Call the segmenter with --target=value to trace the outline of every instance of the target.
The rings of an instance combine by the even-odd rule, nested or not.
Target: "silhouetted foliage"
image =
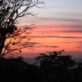
[[[47,53],[49,54],[40,54],[40,56],[36,57],[36,64],[35,63],[33,64],[29,64],[23,61],[23,58],[19,57],[20,58],[9,58],[11,59],[0,58],[0,80],[1,82],[5,81],[12,82],[29,82],[27,81],[34,82],[32,81],[39,82],[82,82],[82,63],[75,63],[77,62],[70,57],[72,56],[67,55],[63,55],[56,51],[52,52]],[[39,63],[39,67],[37,64],[37,63]]]
[[[47,54],[39,54],[41,55],[37,57],[36,60],[39,60],[40,64],[40,68],[43,73],[42,77],[43,75],[43,79],[45,79],[45,82],[52,82],[56,81],[57,82],[62,82],[60,81],[65,82],[69,82],[69,78],[71,81],[71,76],[70,78],[71,72],[73,67],[75,67],[75,61],[71,59],[71,56],[67,55],[68,56],[62,55],[61,54],[63,50],[58,52],[56,51],[50,52]]]
[[[20,52],[21,52],[21,50],[24,46],[24,45],[22,46],[18,49],[17,46],[22,45],[21,41],[23,40],[19,40],[23,37],[21,36],[19,35],[23,33],[27,30],[29,30],[30,27],[31,27],[33,26],[28,26],[23,28],[18,28],[16,25],[17,19],[26,15],[33,15],[29,10],[33,7],[37,7],[39,3],[40,4],[44,3],[39,1],[39,0],[0,0],[0,56],[3,56],[10,53],[10,52],[18,50]],[[12,47],[14,46],[16,45],[16,47]]]

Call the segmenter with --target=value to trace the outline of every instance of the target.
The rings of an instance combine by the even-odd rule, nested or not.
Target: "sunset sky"
[[[30,10],[35,14],[37,14],[33,17],[31,16],[27,16],[21,19],[20,20],[19,24],[22,25],[27,25],[34,24],[36,25],[31,34],[30,33],[31,41],[32,43],[33,41],[36,45],[33,47],[29,49],[29,48],[24,50],[23,53],[26,54],[30,54],[30,57],[31,56],[35,56],[35,54],[56,50],[66,50],[67,53],[68,51],[70,56],[71,55],[74,57],[82,57],[81,55],[82,53],[82,0],[42,0],[46,3],[44,5],[40,5],[43,7],[41,8],[34,8]],[[25,57],[29,55],[24,55]]]

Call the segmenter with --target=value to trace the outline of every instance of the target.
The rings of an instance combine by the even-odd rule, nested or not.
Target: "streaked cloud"
[[[31,57],[34,54],[48,51],[49,50],[58,50],[56,49],[60,50],[63,49],[67,51],[68,51],[70,52],[65,52],[69,55],[71,55],[77,57],[81,57],[82,53],[81,50],[82,52],[82,46],[81,48],[82,44],[82,0],[42,0],[45,1],[45,5],[44,7],[39,9],[37,8],[33,8],[31,11],[35,13],[36,14],[38,14],[35,17],[27,16],[23,18],[22,18],[18,21],[20,22],[19,24],[20,26],[23,25],[35,24],[36,26],[34,30],[33,29],[33,33],[28,37],[32,38],[32,41],[34,42],[29,42],[30,45],[34,44],[33,48],[32,46],[32,51],[31,48],[27,53],[30,53],[30,50],[31,50]],[[26,38],[24,35],[23,38]],[[34,48],[34,52],[33,50]],[[27,48],[27,45],[26,46]]]
[[[43,48],[41,47],[50,48],[58,48],[60,46],[56,46],[52,45],[54,46],[46,45],[37,45],[32,47],[37,48]]]
[[[76,18],[69,18],[63,17],[65,18],[59,17],[47,18],[33,17],[30,18],[29,16],[27,20],[27,17],[26,17],[21,20],[20,21],[21,24],[26,25],[32,24],[39,25],[50,25],[63,26],[61,25],[66,26],[81,26],[82,28],[82,19]]]
[[[82,37],[74,36],[29,36],[32,38],[69,38],[78,39],[76,38],[81,39],[82,39]]]
[[[82,30],[71,30],[67,31],[62,31],[60,32],[71,33],[82,33]]]

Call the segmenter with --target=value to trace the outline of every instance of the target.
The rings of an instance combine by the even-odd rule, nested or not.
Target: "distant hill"
[[[36,60],[33,58],[24,58],[23,60],[28,63],[30,64],[34,64]]]

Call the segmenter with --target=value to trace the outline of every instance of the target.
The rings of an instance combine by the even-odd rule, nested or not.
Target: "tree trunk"
[[[4,56],[3,55],[2,52],[5,44],[5,40],[6,40],[5,34],[1,36],[0,45],[0,57]]]

